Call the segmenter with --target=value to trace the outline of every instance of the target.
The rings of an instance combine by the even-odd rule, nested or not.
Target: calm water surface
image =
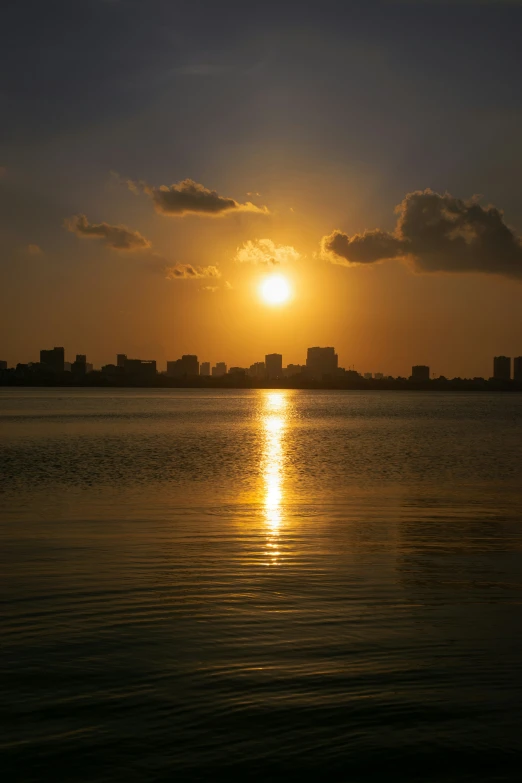
[[[452,393],[1,389],[0,394],[0,547],[2,679],[0,757],[6,780],[114,781],[327,779],[334,780],[519,781],[522,775],[522,396]]]

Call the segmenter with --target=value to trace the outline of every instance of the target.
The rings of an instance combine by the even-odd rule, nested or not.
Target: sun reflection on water
[[[285,392],[269,392],[264,398],[262,422],[264,434],[264,443],[262,463],[262,473],[264,485],[264,516],[268,533],[267,545],[270,564],[277,564],[280,555],[279,548],[279,536],[283,518],[282,505],[284,493],[284,465],[285,461],[284,444],[284,438],[287,425],[287,398]]]

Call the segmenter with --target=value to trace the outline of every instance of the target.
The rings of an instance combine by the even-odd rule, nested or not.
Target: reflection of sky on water
[[[278,542],[280,528],[283,520],[282,507],[284,492],[284,465],[285,461],[284,446],[284,436],[287,423],[287,395],[283,392],[270,392],[264,397],[263,404],[262,424],[264,435],[264,441],[262,463],[262,473],[264,485],[264,516],[267,528],[268,538],[267,545],[270,564],[277,564],[279,555]]]

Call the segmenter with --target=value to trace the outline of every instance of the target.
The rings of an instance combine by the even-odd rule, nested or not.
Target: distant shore
[[[197,377],[182,379],[159,375],[153,378],[123,377],[110,379],[97,372],[93,372],[83,377],[63,377],[71,375],[67,373],[59,377],[47,376],[31,378],[17,378],[14,373],[0,378],[0,387],[29,388],[33,387],[56,388],[136,388],[179,389],[279,389],[373,391],[465,391],[488,392],[522,392],[522,382],[479,379],[435,379],[428,381],[412,381],[404,378],[388,379],[327,379],[319,381],[295,377],[268,381],[239,376],[226,376],[218,378],[206,377]]]

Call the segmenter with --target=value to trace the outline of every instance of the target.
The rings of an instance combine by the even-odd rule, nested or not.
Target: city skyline
[[[40,362],[18,363],[11,366],[6,360],[0,360],[0,371],[17,371],[19,377],[23,377],[24,373],[45,372],[57,375],[68,372],[77,377],[91,373],[104,375],[106,379],[115,379],[120,373],[145,379],[160,375],[175,379],[187,379],[199,377],[218,378],[229,375],[247,377],[254,380],[278,380],[302,377],[311,380],[321,380],[345,377],[369,380],[383,380],[406,379],[422,383],[435,379],[451,379],[442,373],[437,374],[429,365],[422,364],[412,365],[410,374],[394,376],[380,371],[359,371],[353,366],[347,368],[340,366],[335,348],[315,346],[307,349],[306,360],[303,364],[289,362],[284,366],[282,354],[276,353],[265,354],[264,361],[255,361],[249,365],[231,365],[224,361],[200,360],[196,354],[185,354],[175,360],[167,360],[165,369],[159,369],[157,360],[131,357],[123,353],[116,354],[116,361],[97,367],[87,361],[87,354],[77,354],[73,363],[65,360],[65,347],[55,347],[51,349],[40,349]],[[513,357],[495,355],[492,361],[492,373],[485,376],[475,376],[455,375],[453,379],[511,381],[522,382],[522,355]]]

